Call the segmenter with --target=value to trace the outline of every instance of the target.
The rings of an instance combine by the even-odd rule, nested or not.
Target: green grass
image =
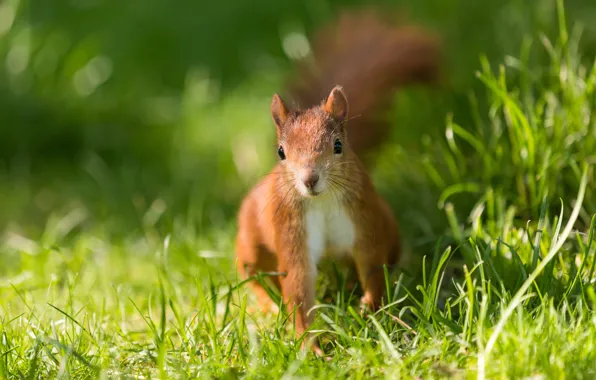
[[[333,358],[329,362],[301,353],[293,335],[284,328],[284,316],[263,315],[234,275],[231,253],[232,229],[201,240],[190,230],[181,227],[164,239],[148,227],[146,236],[115,243],[96,229],[78,231],[77,211],[51,223],[40,241],[31,241],[15,232],[9,234],[3,247],[4,272],[14,274],[1,280],[0,376],[11,378],[44,376],[81,378],[86,376],[170,378],[174,377],[261,378],[289,376],[410,377],[474,377],[482,369],[488,378],[516,378],[535,375],[551,378],[590,378],[596,374],[596,316],[592,310],[596,295],[586,279],[593,278],[594,250],[586,236],[570,233],[576,216],[555,225],[542,218],[543,232],[533,243],[527,237],[536,235],[535,222],[527,230],[512,228],[497,242],[482,234],[463,243],[459,249],[471,253],[474,267],[449,262],[456,254],[453,249],[437,250],[425,260],[425,278],[401,277],[391,286],[392,304],[372,316],[362,316],[351,293],[321,286],[331,294],[331,302],[320,306],[317,329],[325,333],[326,348]],[[448,271],[462,267],[464,275],[451,277]],[[535,269],[531,264],[533,255],[539,255]],[[577,199],[582,200],[585,181]]]
[[[585,279],[593,277],[594,254],[586,236],[573,236],[570,228],[578,214],[556,226],[541,218],[544,231],[533,244],[526,234],[535,236],[535,228],[510,230],[501,243],[481,235],[487,242],[471,239],[459,247],[474,256],[474,267],[463,266],[463,276],[450,278],[448,270],[462,265],[449,265],[455,250],[437,250],[425,260],[426,276],[421,279],[402,276],[391,286],[392,304],[374,315],[362,316],[351,293],[323,286],[333,301],[318,308],[317,329],[323,332],[332,361],[325,361],[300,352],[299,345],[284,328],[284,316],[263,315],[234,275],[231,253],[232,229],[199,241],[192,230],[179,228],[163,240],[149,228],[146,236],[114,244],[98,230],[78,231],[76,211],[48,225],[44,238],[32,242],[15,232],[8,235],[3,248],[5,271],[16,275],[1,280],[0,375],[7,377],[61,376],[156,377],[245,377],[258,378],[293,376],[405,377],[474,377],[482,369],[488,378],[516,378],[535,375],[551,378],[589,378],[596,375],[596,316],[592,310],[596,295]],[[534,270],[530,264],[533,253],[541,256]],[[508,285],[507,277],[517,280]]]
[[[301,351],[285,315],[264,314],[234,270],[233,243],[235,228],[234,213],[241,195],[272,163],[266,152],[268,143],[259,124],[268,125],[267,103],[276,84],[259,76],[215,106],[194,104],[192,91],[182,97],[184,106],[193,109],[174,138],[181,147],[174,159],[176,174],[169,190],[149,199],[127,192],[135,181],[144,182],[144,173],[123,165],[115,172],[97,156],[89,156],[72,183],[39,188],[35,180],[0,182],[1,205],[8,215],[33,204],[46,207],[35,218],[46,218],[42,228],[22,217],[10,219],[0,243],[0,378],[286,378],[290,377],[411,378],[594,378],[596,374],[596,275],[594,161],[596,65],[579,54],[579,33],[569,33],[561,16],[558,40],[538,39],[524,47],[518,60],[508,56],[504,65],[494,68],[483,59],[478,77],[487,92],[470,96],[470,124],[460,125],[458,114],[447,115],[444,139],[426,135],[419,153],[392,142],[381,153],[373,177],[399,217],[409,252],[408,262],[388,283],[391,302],[374,315],[363,315],[357,305],[357,292],[343,288],[341,272],[330,269],[319,280],[316,330],[332,360],[326,361]],[[551,58],[548,66],[534,64],[528,57],[531,49],[542,50]],[[121,223],[111,210],[133,215],[134,224]],[[395,101],[398,110],[413,106],[405,96]],[[196,124],[221,126],[222,130],[194,129]]]

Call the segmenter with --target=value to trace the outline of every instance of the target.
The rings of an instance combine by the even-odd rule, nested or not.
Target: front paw
[[[380,306],[380,303],[373,298],[369,293],[365,293],[365,295],[361,297],[360,303],[361,307],[365,310],[374,312],[378,310]]]
[[[326,356],[324,352],[321,348],[318,342],[314,341],[312,346],[312,350],[316,357],[322,358],[326,361],[328,361],[332,360],[332,357],[330,356]]]
[[[321,357],[325,356],[323,351],[319,345],[319,344],[315,342],[312,346],[312,350],[316,356]]]

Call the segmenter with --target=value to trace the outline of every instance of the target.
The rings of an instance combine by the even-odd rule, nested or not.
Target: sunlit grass
[[[316,327],[332,360],[325,361],[303,353],[285,324],[285,315],[264,315],[235,275],[231,253],[232,230],[210,241],[188,241],[181,229],[162,239],[143,237],[115,244],[92,228],[37,245],[12,234],[3,246],[4,262],[11,263],[10,276],[1,278],[0,375],[7,377],[54,376],[163,377],[278,377],[294,375],[368,377],[422,376],[475,377],[483,369],[487,378],[530,376],[580,378],[596,375],[595,335],[596,317],[592,311],[596,296],[588,280],[594,264],[594,251],[586,236],[569,240],[568,220],[559,225],[540,219],[545,231],[533,244],[524,233],[513,233],[496,242],[485,243],[471,239],[458,247],[438,250],[425,259],[425,277],[412,278],[404,274],[390,284],[392,302],[374,315],[362,315],[349,291],[332,294],[331,303],[319,305]],[[474,257],[473,267],[463,266],[463,276],[452,277],[448,272],[460,264],[451,261],[458,250],[468,250]],[[531,255],[525,255],[526,250],[540,255],[537,269],[531,270]],[[60,219],[47,230],[59,229]],[[512,285],[506,281],[511,277],[518,279]],[[578,264],[570,263],[569,257],[575,257]]]

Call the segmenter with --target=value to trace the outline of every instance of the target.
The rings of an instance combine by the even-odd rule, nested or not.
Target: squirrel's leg
[[[306,257],[302,260],[295,260],[289,265],[285,265],[286,276],[282,279],[282,290],[284,301],[286,305],[288,313],[292,316],[291,319],[295,324],[296,334],[299,339],[308,328],[314,319],[314,310],[309,310],[315,305],[315,285],[316,275],[312,266],[307,261]],[[310,343],[312,343],[312,349],[321,356],[322,352],[316,340],[312,340],[310,336],[303,340],[302,347],[304,348]]]
[[[364,292],[361,302],[374,310],[380,307],[385,291],[385,284],[384,265],[388,265],[387,255],[375,248],[371,248],[371,244],[359,244],[356,251],[355,260],[359,279]]]
[[[236,253],[238,270],[242,278],[245,279],[256,275],[260,272],[276,272],[278,264],[276,256],[265,248],[253,242],[238,238],[236,244]],[[257,279],[249,281],[249,285],[257,297],[263,311],[267,312],[272,311],[277,312],[278,308],[269,295],[266,290]],[[268,276],[262,280],[269,282],[279,291],[281,291],[280,276]]]

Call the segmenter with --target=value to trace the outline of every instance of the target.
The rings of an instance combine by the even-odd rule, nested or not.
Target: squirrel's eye
[[[284,150],[282,146],[279,146],[278,151],[278,155],[281,160],[285,160],[286,157],[285,154]]]
[[[342,152],[342,144],[340,140],[338,139],[336,139],[334,145],[334,154],[341,154]]]

